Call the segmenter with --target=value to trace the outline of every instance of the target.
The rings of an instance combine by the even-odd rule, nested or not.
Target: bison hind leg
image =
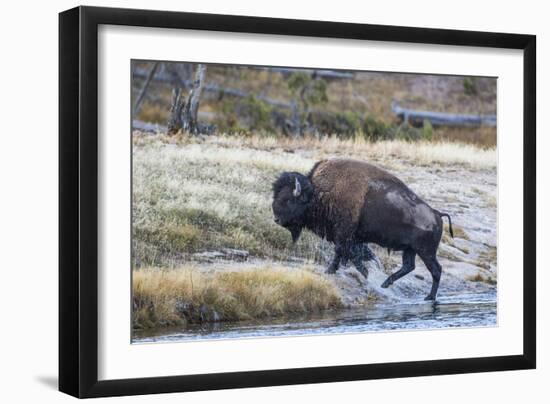
[[[427,268],[430,272],[433,280],[431,290],[424,300],[435,300],[437,293],[439,285],[441,275],[442,271],[442,268],[437,259],[434,253],[433,255],[427,255],[429,256],[420,255]]]
[[[393,284],[397,280],[411,272],[415,269],[415,262],[416,252],[410,248],[403,251],[402,260],[402,265],[401,269],[391,275],[385,280],[381,286],[382,288],[386,288]]]

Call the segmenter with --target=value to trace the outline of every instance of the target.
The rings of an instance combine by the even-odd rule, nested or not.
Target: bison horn
[[[293,192],[293,195],[296,197],[300,196],[301,192],[301,186],[299,181],[296,177],[295,179],[295,188]]]

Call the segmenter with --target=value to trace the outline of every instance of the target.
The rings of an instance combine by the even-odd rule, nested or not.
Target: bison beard
[[[441,266],[437,260],[436,255],[442,233],[442,216],[448,217],[451,236],[452,228],[450,216],[433,209],[422,200],[401,181],[386,171],[364,162],[347,159],[333,159],[317,162],[307,176],[294,172],[283,172],[273,184],[273,202],[272,207],[276,222],[290,231],[293,242],[297,241],[304,227],[335,244],[335,255],[326,272],[335,273],[341,264],[351,260],[359,272],[367,277],[368,273],[363,264],[364,260],[374,259],[374,255],[366,244],[372,242],[389,249],[403,251],[403,264],[401,269],[388,277],[381,287],[387,287],[400,278],[415,269],[415,255],[419,255],[432,275],[432,288],[426,299],[435,300],[441,274]]]

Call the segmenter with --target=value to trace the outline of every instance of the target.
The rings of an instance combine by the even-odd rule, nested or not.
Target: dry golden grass
[[[492,264],[496,266],[497,262],[497,248],[492,246],[491,246],[486,249],[480,252],[479,257],[478,256],[479,261],[484,262],[487,264]]]
[[[497,127],[481,126],[479,127],[439,127],[435,129],[433,138],[435,141],[464,143],[473,145],[484,148],[494,148],[497,143]]]
[[[359,136],[351,139],[344,139],[333,136],[328,136],[320,138],[311,137],[293,138],[288,137],[252,136],[245,137],[221,136],[220,142],[229,146],[244,146],[262,150],[282,149],[291,151],[297,149],[311,150],[327,157],[336,154],[344,154],[352,156],[374,157],[378,159],[387,160],[399,158],[422,164],[440,163],[447,164],[465,164],[474,167],[496,167],[496,152],[495,148],[483,149],[469,144],[453,142],[429,142],[425,141],[409,142],[402,140],[394,140],[370,142]]]
[[[234,148],[248,148],[253,150],[294,152],[298,150],[306,150],[314,153],[319,157],[327,157],[343,154],[350,156],[372,157],[383,160],[400,159],[408,160],[414,163],[425,164],[439,163],[444,164],[463,164],[478,168],[491,168],[496,167],[497,159],[495,147],[481,148],[471,144],[443,141],[421,141],[411,142],[403,140],[390,140],[371,142],[360,136],[348,139],[332,136],[317,137],[309,136],[297,138],[289,137],[251,135],[247,136],[223,135],[213,137],[207,137],[206,142],[216,145]],[[162,142],[179,144],[197,142],[188,136],[170,137],[162,135],[157,139]],[[150,136],[143,136],[136,132],[134,136],[136,145],[149,141]],[[296,159],[288,154],[283,157],[291,160]],[[257,156],[260,161],[263,156]]]
[[[454,238],[458,238],[463,239],[468,241],[471,239],[470,238],[463,228],[459,225],[455,223],[452,224]],[[444,223],[443,226],[442,241],[447,244],[453,245],[453,239],[450,234],[449,227],[448,223]]]
[[[322,277],[306,269],[292,269],[268,266],[238,271],[219,271],[208,273],[199,271],[187,266],[175,269],[165,270],[154,268],[141,269],[133,271],[133,328],[139,329],[199,322],[239,320],[246,320],[285,315],[302,314],[341,307],[342,303],[333,285]]]
[[[468,280],[472,282],[481,282],[486,283],[492,285],[496,285],[497,282],[495,278],[491,276],[488,276],[484,275],[480,272],[479,272],[474,275],[472,275],[466,278],[466,280]]]

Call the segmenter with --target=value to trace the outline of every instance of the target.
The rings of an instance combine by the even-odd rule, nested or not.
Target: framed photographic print
[[[525,35],[157,11],[80,7],[60,13],[60,261],[59,390],[78,397],[92,397],[477,372],[534,368],[536,363],[535,200],[535,36]]]

